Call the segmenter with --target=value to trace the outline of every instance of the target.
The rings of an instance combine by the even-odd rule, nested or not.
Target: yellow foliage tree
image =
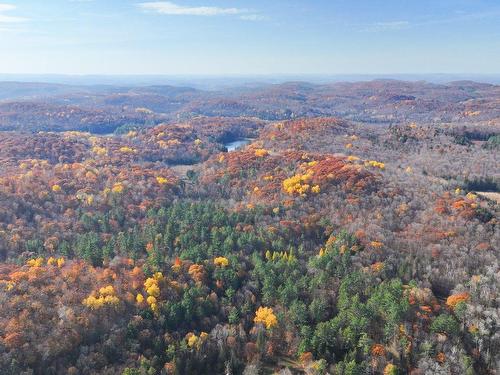
[[[31,267],[40,267],[42,266],[44,262],[44,258],[40,257],[39,258],[31,259],[27,261],[27,265]]]
[[[160,185],[164,185],[168,183],[169,182],[167,178],[161,176],[157,176],[159,177],[156,177],[157,183]]]
[[[199,341],[199,337],[193,334],[189,336],[187,340],[187,343],[189,347],[193,347],[197,346],[197,345]]]
[[[116,294],[113,285],[109,285],[104,287],[100,288],[97,294],[93,293],[82,301],[83,305],[92,309],[92,310],[96,310],[101,308],[105,306],[114,306],[118,305],[120,301]]]
[[[152,284],[147,290],[148,295],[156,297],[159,297],[160,293],[160,290],[157,284]]]
[[[127,146],[124,146],[120,148],[119,151],[123,153],[135,153],[136,151],[136,150],[132,148]]]
[[[146,300],[149,305],[155,304],[157,303],[157,299],[153,296],[148,296]]]
[[[151,277],[147,278],[144,284],[145,289],[148,296],[146,299],[146,301],[150,307],[153,312],[158,312],[158,300],[160,297],[161,291],[158,283],[165,279],[161,272],[157,272]],[[139,295],[136,298],[136,300],[140,305],[144,299],[142,294],[140,298]],[[142,301],[137,300],[138,297]]]
[[[395,365],[391,364],[387,364],[384,370],[383,374],[386,375],[396,375],[397,373],[397,367]]]
[[[92,149],[92,152],[99,156],[102,156],[107,155],[107,149],[103,147],[98,146],[94,146]]]
[[[201,332],[199,336],[198,336],[193,333],[188,333],[186,336],[187,343],[188,347],[193,348],[199,349],[203,343],[207,340],[208,336],[209,335],[205,332]]]
[[[266,307],[262,307],[261,305],[256,312],[256,317],[255,315],[254,322],[257,323],[262,323],[267,327],[265,328],[270,329],[277,325],[278,322],[272,308]]]
[[[268,155],[269,153],[268,151],[262,148],[260,149],[256,149],[255,152],[255,156],[260,157],[264,157]]]
[[[111,190],[113,193],[118,194],[123,192],[124,188],[123,184],[120,182],[114,184]]]
[[[385,165],[384,163],[372,160],[369,160],[365,162],[365,166],[369,166],[383,170],[385,169]]]
[[[217,257],[214,259],[214,263],[216,266],[225,267],[229,265],[229,260],[225,257]]]
[[[283,187],[284,191],[290,195],[298,194],[304,196],[309,191],[310,187],[308,183],[312,178],[312,171],[308,171],[307,173],[303,174],[297,174],[291,177],[284,180],[283,183]],[[319,185],[318,188],[319,190]]]
[[[136,297],[136,301],[138,305],[139,303],[139,305],[143,303],[144,301],[144,296],[140,293],[138,293]]]

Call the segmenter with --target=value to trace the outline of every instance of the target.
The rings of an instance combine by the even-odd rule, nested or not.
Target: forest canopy
[[[31,127],[0,133],[0,366],[2,374],[262,374],[270,373],[297,374],[494,374],[500,360],[498,327],[499,267],[498,115],[491,110],[491,98],[499,88],[478,86],[466,95],[485,98],[482,102],[468,98],[462,106],[448,97],[449,107],[438,101],[436,92],[457,95],[458,88],[388,83],[372,82],[363,89],[374,90],[368,98],[358,83],[343,89],[357,99],[376,102],[395,117],[394,123],[377,122],[369,104],[358,118],[317,113],[326,97],[312,90],[287,116],[270,109],[285,101],[282,91],[265,91],[268,99],[256,111],[257,92],[241,94],[247,108],[212,99],[203,103],[183,98],[193,92],[179,93],[191,111],[175,120],[164,118],[143,106],[122,115],[139,119],[133,124],[117,119],[114,110],[98,109],[122,127],[114,134],[97,134],[72,126],[75,115],[93,119],[75,109],[54,132]],[[228,153],[226,143],[243,138],[248,143]],[[33,106],[17,108],[21,122]],[[430,113],[442,115],[443,121],[430,122]],[[53,108],[35,107],[47,115]],[[151,107],[164,105],[157,96]],[[411,95],[396,90],[404,86]],[[132,100],[128,95],[113,100]]]

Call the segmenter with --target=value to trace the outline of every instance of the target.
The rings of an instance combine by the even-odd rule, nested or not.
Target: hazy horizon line
[[[51,73],[47,74],[41,73],[0,73],[0,82],[39,83],[84,86],[109,85],[151,86],[156,85],[187,86],[192,88],[215,89],[256,84],[281,84],[291,82],[301,82],[315,84],[325,84],[339,82],[353,82],[379,80],[420,81],[442,84],[465,80],[489,84],[500,84],[500,73],[370,73],[340,73],[336,74],[310,73],[301,73],[293,74],[289,73],[273,74],[228,74],[224,75],[212,74],[77,74]]]
[[[152,76],[175,77],[189,77],[193,76],[198,77],[254,77],[264,76],[262,77],[284,76],[322,76],[326,77],[331,76],[414,76],[440,75],[453,76],[469,75],[474,76],[500,76],[500,72],[482,73],[469,72],[453,73],[440,72],[418,73],[407,72],[401,73],[396,72],[392,73],[379,73],[375,72],[361,73],[237,73],[220,74],[216,73],[136,73],[117,74],[113,73],[8,73],[0,72],[0,76],[62,76],[77,77],[94,76],[117,77]]]

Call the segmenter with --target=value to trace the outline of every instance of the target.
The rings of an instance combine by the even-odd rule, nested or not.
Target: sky
[[[91,74],[234,75],[327,74],[405,74],[449,73],[500,74],[500,0],[184,0],[162,1],[134,0],[0,0],[0,73],[15,74]]]

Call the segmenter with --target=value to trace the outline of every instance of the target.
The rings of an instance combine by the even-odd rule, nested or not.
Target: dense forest
[[[273,374],[495,374],[500,365],[499,302],[500,272],[499,267],[500,231],[498,225],[500,191],[498,86],[468,83],[444,85],[376,82],[313,87],[301,83],[227,94],[215,93],[205,96],[195,90],[150,88],[146,91],[99,93],[99,100],[106,103],[90,114],[75,93],[66,94],[73,103],[60,113],[59,97],[37,101],[3,101],[0,108],[0,181],[0,373],[8,375],[29,374]],[[244,139],[249,143],[228,153],[227,142]],[[175,112],[169,112],[168,101],[176,102]],[[283,112],[285,102],[295,107]]]

